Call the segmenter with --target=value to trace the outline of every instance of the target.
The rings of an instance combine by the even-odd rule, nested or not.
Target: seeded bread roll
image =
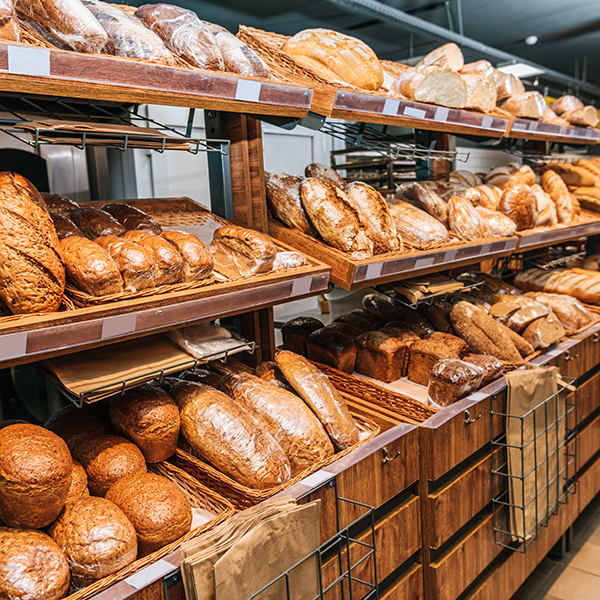
[[[45,203],[47,208],[51,215],[58,215],[68,218],[72,212],[80,207],[78,203],[64,196],[42,192],[41,195]]]
[[[73,468],[73,462],[68,448],[63,440],[55,434],[39,426],[27,424],[16,424],[0,429],[0,518],[7,526],[36,529],[50,524],[59,514],[64,505],[70,487]]]
[[[311,317],[299,317],[286,322],[281,329],[283,341],[283,348],[304,356],[306,356],[306,338],[314,331],[323,328],[324,324],[318,319]]]
[[[205,279],[211,275],[214,267],[214,260],[207,246],[197,238],[191,234],[178,231],[163,231],[161,236],[174,246],[183,259],[183,282],[198,281]]]
[[[312,332],[306,339],[307,358],[314,361],[328,365],[347,373],[352,373],[354,370],[357,352],[357,347],[353,339],[345,334],[327,327]]]
[[[138,473],[126,477],[114,483],[107,492],[106,499],[112,502],[121,509],[136,531],[139,558],[147,555],[178,539],[190,531],[192,520],[192,509],[187,496],[177,485],[165,477],[152,473]]]
[[[49,534],[65,553],[70,567],[73,584],[77,587],[84,587],[125,567],[136,559],[137,551],[137,542],[135,529],[122,511],[113,503],[103,498],[84,496],[69,504],[49,529]]]
[[[161,226],[148,214],[132,206],[121,203],[110,203],[102,206],[101,210],[109,213],[122,224],[126,230],[138,230],[147,231],[156,235],[160,235],[162,231]]]
[[[98,237],[111,234],[116,236],[120,236],[124,234],[126,229],[120,222],[107,212],[93,208],[80,208],[73,211],[69,216],[72,221],[81,229],[88,238],[93,240]]]

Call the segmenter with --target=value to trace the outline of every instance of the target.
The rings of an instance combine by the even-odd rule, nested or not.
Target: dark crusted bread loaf
[[[183,275],[181,280],[184,282],[195,281],[199,281],[207,278],[212,274],[214,263],[213,258],[207,246],[197,238],[191,234],[178,231],[163,231],[161,235],[165,239],[176,249],[183,259]]]
[[[41,195],[45,203],[47,208],[51,215],[59,215],[68,218],[71,213],[80,207],[78,203],[62,195],[46,193],[42,192]]]
[[[284,349],[306,356],[306,339],[312,332],[325,326],[320,320],[312,317],[299,317],[286,322],[281,328]]]
[[[444,359],[437,362],[432,369],[428,384],[428,394],[432,401],[443,407],[448,406],[463,397],[475,391],[480,387],[484,374],[484,370],[476,365],[459,360],[453,359]]]
[[[501,376],[504,371],[505,366],[503,362],[493,356],[469,354],[463,358],[463,361],[483,369],[484,373],[482,383],[482,385],[486,385]]]
[[[354,371],[357,352],[357,348],[354,339],[341,332],[328,327],[324,327],[315,331],[306,338],[306,356],[311,360],[328,365],[347,373],[351,373]]]
[[[101,210],[110,214],[121,223],[122,223],[126,230],[138,230],[147,231],[156,235],[161,235],[162,229],[158,222],[145,212],[132,206],[122,203],[110,203],[102,206]]]
[[[441,343],[448,347],[461,359],[469,353],[469,346],[464,340],[452,334],[441,332],[433,332],[424,339]]]
[[[348,323],[342,322],[334,322],[325,326],[326,330],[336,331],[344,334],[354,339],[355,339],[364,332],[362,330]]]
[[[179,410],[170,396],[158,386],[151,384],[144,384],[128,391],[111,399],[109,413],[111,422],[116,432],[131,440],[139,447],[148,463],[160,462],[175,454],[180,426]]]
[[[367,318],[361,314],[353,312],[346,314],[341,315],[335,318],[333,322],[336,323],[343,323],[348,324],[358,329],[362,332],[368,331],[377,327]],[[377,323],[380,327],[385,323],[381,323]]]
[[[81,229],[88,238],[93,240],[100,236],[112,234],[116,236],[120,236],[124,234],[126,230],[124,226],[110,214],[104,211],[93,208],[86,207],[74,210],[70,215],[70,219]]]
[[[39,600],[58,600],[64,597],[69,587],[70,577],[69,565],[62,549],[49,536],[44,533],[37,531],[0,527],[0,597],[8,599]]]
[[[152,473],[142,473],[128,476],[114,483],[107,492],[106,499],[118,506],[135,528],[138,545],[138,557],[143,557],[182,537],[190,530],[192,522],[192,510],[187,496],[175,483],[160,475]]]
[[[218,389],[218,387],[223,376],[213,371],[196,369],[192,371],[186,371],[179,376],[179,380],[191,381],[204,384]],[[164,390],[168,393],[169,390]],[[178,381],[174,381],[175,384]]]
[[[384,316],[375,311],[370,310],[362,308],[358,308],[353,310],[347,315],[357,316],[362,318],[369,322],[374,329],[382,328],[388,321]]]
[[[51,213],[51,217],[57,234],[60,241],[61,240],[70,236],[85,237],[83,233],[68,217],[55,213]]]
[[[111,485],[121,478],[134,473],[146,472],[146,463],[142,454],[138,447],[125,438],[115,435],[105,434],[81,441],[73,450],[73,457],[80,462],[86,471],[88,479],[88,486],[91,494],[97,496],[104,496]]]
[[[443,343],[430,340],[422,340],[414,342],[410,347],[406,375],[409,380],[427,387],[433,367],[439,360],[453,358],[458,358],[458,354]]]
[[[39,426],[27,424],[16,424],[0,429],[0,509],[0,520],[11,527],[40,528],[50,524],[58,515],[64,505],[71,482],[73,467],[73,462],[68,448],[63,440],[55,434]]]
[[[356,364],[355,368],[357,372],[381,381],[388,382],[394,381],[402,376],[406,357],[407,343],[401,339],[380,331],[370,331],[362,334],[356,339],[357,351]]]
[[[49,534],[65,553],[70,567],[73,584],[77,587],[84,587],[125,567],[136,559],[137,551],[137,541],[135,529],[122,511],[114,503],[102,498],[91,496],[84,496],[69,504],[49,529]]]

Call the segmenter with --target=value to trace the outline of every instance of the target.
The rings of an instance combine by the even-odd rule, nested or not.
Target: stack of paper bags
[[[410,303],[414,303],[423,298],[428,296],[457,291],[461,290],[465,286],[460,282],[443,275],[433,274],[402,281],[404,282],[392,286],[395,291],[406,298]]]
[[[269,500],[237,514],[217,527],[181,545],[181,568],[187,600],[246,600],[258,592],[257,600],[283,600],[287,598],[285,573],[288,572],[290,600],[311,600],[318,595],[318,564],[315,551],[319,548],[320,534],[319,525],[320,499],[300,507],[291,496]]]

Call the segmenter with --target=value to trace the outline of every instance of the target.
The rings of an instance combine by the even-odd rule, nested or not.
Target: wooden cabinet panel
[[[600,416],[598,416],[581,431],[579,432],[577,442],[577,465],[582,468],[600,449]]]
[[[563,377],[574,378],[580,377],[589,371],[600,362],[600,334],[594,326],[591,332],[585,332],[579,336],[571,340],[571,347],[567,348],[559,355],[548,362],[549,365],[558,366]]]
[[[415,564],[405,573],[382,593],[380,591],[379,600],[422,600],[423,595],[422,569],[421,565]]]
[[[577,393],[577,418],[578,424],[582,422],[600,406],[600,373],[598,373],[578,388]],[[571,428],[571,423],[568,424]]]
[[[587,506],[600,490],[600,458],[593,463],[581,474],[580,473],[577,488],[577,493],[573,501],[578,503],[578,512],[581,513]]]
[[[310,501],[321,499],[320,518],[320,532],[321,544],[332,538],[338,532],[337,523],[337,513],[335,489],[333,486],[330,487],[322,486],[313,491],[310,495],[304,497],[297,502],[300,504],[304,504]]]

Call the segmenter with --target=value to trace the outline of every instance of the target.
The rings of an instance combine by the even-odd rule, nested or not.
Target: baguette
[[[597,178],[588,170],[582,166],[565,163],[552,163],[541,168],[544,171],[551,170],[556,172],[561,178],[567,186],[575,186],[579,187],[584,186],[593,186],[596,184]]]

